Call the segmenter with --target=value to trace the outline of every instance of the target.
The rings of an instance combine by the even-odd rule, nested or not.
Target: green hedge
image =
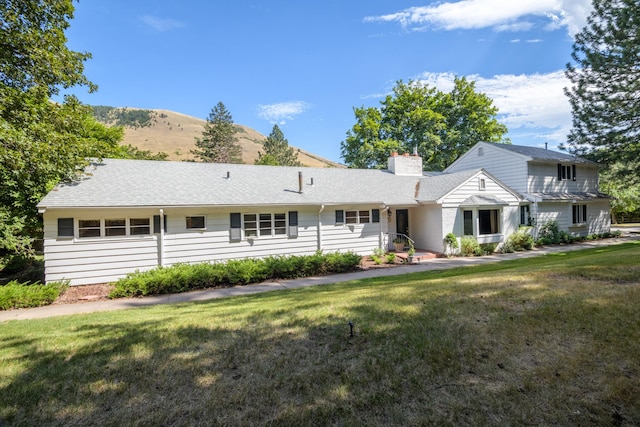
[[[351,252],[323,254],[319,252],[309,256],[272,256],[262,259],[254,259],[250,258],[217,263],[177,264],[170,267],[160,267],[148,271],[131,273],[115,283],[115,289],[108,295],[112,298],[176,293],[205,288],[234,286],[260,282],[265,280],[298,278],[319,275],[352,271],[357,270],[362,257]]]
[[[6,310],[16,308],[27,308],[48,305],[54,302],[58,297],[69,285],[65,282],[57,282],[44,285],[40,284],[23,284],[16,281],[12,281],[0,287],[0,310]]]

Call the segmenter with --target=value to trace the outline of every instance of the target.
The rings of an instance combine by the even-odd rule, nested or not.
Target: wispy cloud
[[[571,127],[571,109],[568,100],[564,94],[564,88],[570,86],[570,81],[565,77],[563,69],[546,74],[516,75],[497,75],[490,78],[486,78],[476,75],[466,76],[470,80],[476,81],[476,91],[484,93],[494,101],[494,105],[499,109],[499,120],[509,128],[510,132],[530,130],[541,140],[564,141]],[[455,77],[453,73],[426,73],[415,79],[436,87],[443,91],[450,91],[453,87],[453,82]]]
[[[162,18],[157,16],[149,15],[144,15],[139,18],[141,22],[155,31],[160,32],[165,32],[184,27],[184,23],[173,19],[167,18]]]
[[[570,35],[574,35],[579,29],[585,25],[587,16],[591,9],[591,0],[460,0],[462,1],[435,2],[430,5],[412,7],[390,14],[378,16],[369,16],[364,18],[364,22],[397,22],[407,29],[416,30],[423,30],[428,29],[445,30],[492,28],[498,31],[527,31],[532,29],[540,19],[544,20],[546,29],[566,27]]]
[[[303,101],[289,101],[291,102],[286,102],[264,105],[258,105],[258,117],[266,120],[272,123],[285,124],[287,120],[293,120],[295,116],[303,113],[311,108],[311,105]]]

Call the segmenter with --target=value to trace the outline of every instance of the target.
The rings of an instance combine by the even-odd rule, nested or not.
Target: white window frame
[[[76,219],[75,230],[74,236],[79,239],[103,239],[120,238],[134,236],[138,237],[143,236],[152,236],[152,218],[144,216],[130,217],[90,218],[80,218]],[[100,226],[82,226],[84,222],[90,222],[92,221],[98,221]],[[87,235],[83,236],[83,231],[98,230],[98,235]],[[141,229],[146,227],[149,231],[145,233],[132,233],[132,229]],[[146,220],[147,224],[141,224],[131,225],[131,220]],[[124,234],[113,234],[109,235],[109,230],[124,230]],[[124,221],[124,225],[120,224],[108,224],[109,221]]]
[[[367,224],[372,223],[372,215],[371,210],[344,210],[344,224]]]
[[[585,225],[587,222],[588,209],[586,204],[572,204],[572,225]]]
[[[264,212],[260,213],[248,212],[242,214],[242,223],[241,221],[242,232],[245,239],[271,238],[278,237],[287,237],[288,225],[288,212]]]
[[[481,191],[485,191],[486,189],[486,179],[484,178],[478,178],[478,183],[480,192]]]
[[[478,222],[478,231],[477,229],[478,236],[485,236],[501,234],[502,230],[501,217],[502,219],[502,210],[499,208],[477,208]],[[482,229],[481,224],[481,217],[480,213],[483,211],[496,212],[496,218],[495,218],[497,230],[489,233],[482,233],[481,230]],[[493,214],[489,213],[490,217]]]
[[[189,216],[185,216],[185,229],[190,230],[197,230],[201,231],[206,229],[206,215],[187,215]],[[203,220],[202,219],[203,226],[201,227],[189,226],[189,222],[191,218],[202,218]]]

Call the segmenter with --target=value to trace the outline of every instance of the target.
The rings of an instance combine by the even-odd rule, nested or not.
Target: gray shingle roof
[[[421,177],[397,176],[385,170],[285,167],[232,164],[175,162],[106,159],[101,163],[90,166],[87,176],[77,182],[60,184],[39,203],[39,208],[74,207],[107,207],[148,206],[152,207],[225,205],[229,206],[351,204],[377,203],[392,205],[405,205],[416,204],[416,187]],[[303,191],[299,193],[298,171],[303,173]]]
[[[553,161],[569,162],[576,163],[591,164],[596,165],[596,163],[581,157],[575,156],[569,154],[546,149],[542,148],[526,146],[506,144],[492,144],[493,146],[530,157],[534,160]]]
[[[474,170],[469,170],[453,173],[445,173],[421,179],[418,193],[416,197],[420,202],[430,202],[438,200],[457,187],[465,182],[479,172],[479,168]]]

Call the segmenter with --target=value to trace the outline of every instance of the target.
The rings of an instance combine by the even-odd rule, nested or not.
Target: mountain
[[[201,137],[206,120],[167,110],[157,109],[150,110],[131,108],[119,108],[100,106],[94,106],[94,113],[97,119],[103,123],[110,125],[121,125],[125,128],[123,144],[129,144],[141,150],[147,150],[153,153],[162,152],[167,154],[169,160],[190,160],[195,159],[190,150],[195,149],[195,137]],[[266,137],[253,129],[242,125],[236,124],[238,131],[236,135],[242,151],[243,163],[252,164],[258,157],[258,152],[263,151],[262,144]],[[298,152],[298,159],[304,166],[315,167],[345,167],[337,163],[293,146]]]

